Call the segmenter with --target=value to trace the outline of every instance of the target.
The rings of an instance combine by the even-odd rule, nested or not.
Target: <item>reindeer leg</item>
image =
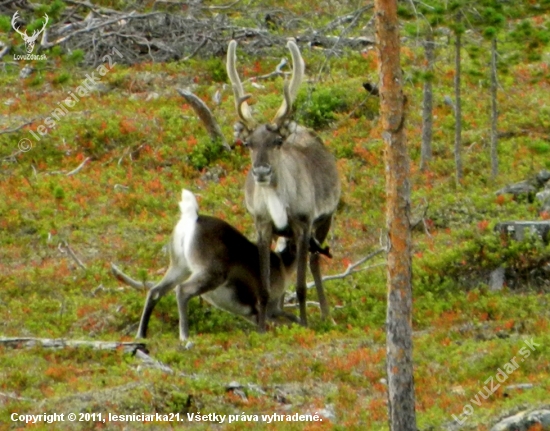
[[[321,315],[324,321],[325,320],[330,318],[330,309],[323,289],[320,267],[320,252],[310,253],[310,269],[313,276],[317,292],[321,310]],[[331,226],[332,218],[328,217],[319,224],[315,229],[313,234],[316,241],[321,245],[325,240]]]
[[[275,310],[270,317],[273,318],[283,317],[294,323],[300,323],[300,320],[293,314],[289,312],[287,312],[283,310]]]
[[[297,239],[297,276],[296,291],[299,304],[300,314],[300,322],[302,326],[307,327],[306,300],[307,287],[306,282],[307,261],[309,249],[309,237],[310,239],[309,229],[301,225],[298,229],[294,229],[295,235]]]
[[[280,317],[283,317],[290,321],[294,323],[300,323],[299,319],[292,313],[284,311],[284,293],[280,298],[274,299],[269,301],[268,306],[268,312],[267,317],[274,320]]]
[[[188,311],[188,303],[190,299],[216,289],[218,287],[223,284],[224,280],[223,275],[213,272],[208,273],[198,273],[193,275],[184,283],[177,286],[176,291],[179,316],[179,337],[181,341],[186,341],[189,336]]]
[[[153,310],[156,305],[163,296],[175,287],[178,282],[184,277],[184,272],[173,267],[171,267],[160,282],[149,290],[145,303],[140,322],[136,338],[145,338],[146,336],[148,324]]]
[[[330,315],[330,311],[326,297],[324,291],[320,269],[320,253],[314,253],[310,255],[310,269],[313,276],[317,292],[321,310],[321,315],[323,320],[329,319]]]
[[[269,298],[270,284],[270,271],[271,261],[270,257],[272,236],[272,228],[271,221],[266,221],[262,222],[257,220],[256,227],[258,234],[258,240],[257,244],[259,253],[260,275],[260,285],[258,302],[258,331],[263,334],[266,330],[266,326],[267,310]]]

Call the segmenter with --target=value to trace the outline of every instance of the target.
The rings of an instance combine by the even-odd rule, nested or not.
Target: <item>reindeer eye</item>
[[[243,146],[247,148],[250,148],[250,141],[247,139],[243,141]]]

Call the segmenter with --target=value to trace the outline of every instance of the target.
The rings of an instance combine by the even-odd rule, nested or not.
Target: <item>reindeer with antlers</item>
[[[27,53],[31,54],[34,49],[35,43],[39,35],[43,33],[49,20],[49,18],[47,14],[44,15],[45,20],[44,24],[40,30],[34,30],[31,36],[27,35],[26,30],[22,33],[17,26],[16,28],[16,23],[19,17],[18,12],[15,12],[11,22],[12,26],[16,32],[22,36],[24,41]]]
[[[233,40],[229,44],[227,56],[227,71],[233,88],[236,110],[241,121],[235,125],[235,136],[250,149],[252,165],[246,180],[245,199],[248,211],[253,215],[257,233],[262,291],[260,295],[258,322],[260,331],[265,331],[266,312],[269,296],[270,264],[270,249],[273,238],[277,236],[293,237],[297,245],[297,276],[296,291],[299,304],[301,325],[307,326],[306,305],[306,271],[311,240],[319,245],[326,240],[340,196],[340,184],[335,159],[315,133],[291,120],[292,106],[304,76],[305,65],[298,47],[292,39],[286,44],[292,56],[293,70],[290,81],[285,80],[283,93],[284,99],[272,122],[259,125],[254,119],[247,101],[251,95],[246,95],[236,69],[236,50],[237,42]],[[329,318],[329,308],[322,283],[319,252],[312,252],[309,257],[309,265],[315,282],[323,319]]]

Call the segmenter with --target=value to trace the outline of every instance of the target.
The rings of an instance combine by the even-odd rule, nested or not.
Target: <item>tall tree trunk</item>
[[[497,41],[495,36],[492,40],[491,59],[491,151],[491,175],[494,180],[498,174],[498,133],[497,129],[498,121],[497,88]]]
[[[432,156],[433,113],[433,97],[432,80],[434,64],[435,48],[432,30],[429,27],[427,36],[424,42],[424,47],[426,63],[426,77],[424,82],[423,93],[422,133],[421,156],[420,168],[423,172],[428,168],[428,164]]]
[[[461,152],[461,145],[462,147],[461,138],[462,121],[461,112],[461,35],[460,31],[455,31],[455,83],[454,81],[455,88],[455,132],[454,151],[456,174],[456,179],[457,185],[460,185],[463,176],[463,172]],[[460,14],[456,20],[460,22]]]
[[[387,260],[388,288],[387,323],[387,363],[389,414],[390,430],[395,431],[416,431],[416,427],[412,351],[412,318],[411,258],[409,158],[407,151],[404,129],[405,116],[400,59],[399,27],[397,17],[397,0],[375,0],[376,30],[379,60],[382,137],[385,142],[386,192],[387,206],[386,213],[389,247]]]

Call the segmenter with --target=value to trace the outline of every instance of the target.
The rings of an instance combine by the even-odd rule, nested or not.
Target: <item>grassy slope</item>
[[[110,90],[96,93],[80,101],[56,128],[26,153],[2,162],[0,213],[0,335],[7,336],[65,337],[75,339],[132,340],[145,294],[123,286],[111,277],[108,263],[114,261],[135,277],[157,281],[168,263],[163,249],[177,216],[177,200],[182,186],[199,193],[202,212],[225,217],[253,238],[252,222],[243,207],[242,185],[248,162],[242,147],[219,157],[209,152],[204,130],[173,87],[190,85],[206,101],[223,84],[211,82],[217,65],[192,62],[184,64],[116,66],[101,80]],[[0,429],[10,429],[9,413],[76,412],[192,412],[229,414],[334,411],[336,420],[309,425],[306,429],[386,429],[384,349],[385,289],[383,268],[378,267],[352,277],[327,283],[328,296],[335,306],[333,328],[321,322],[316,308],[310,307],[311,329],[279,327],[260,337],[249,325],[195,300],[191,313],[194,348],[186,352],[177,340],[177,314],[173,294],[159,304],[152,319],[148,347],[153,356],[184,375],[175,376],[143,367],[138,359],[116,352],[0,349],[0,392],[16,397],[0,396]],[[444,278],[447,266],[460,265],[461,246],[489,234],[493,222],[504,219],[539,217],[534,205],[495,199],[493,191],[505,184],[521,179],[544,167],[546,160],[535,151],[540,130],[548,130],[548,71],[543,64],[519,65],[503,81],[505,91],[500,94],[501,127],[505,130],[528,130],[525,136],[501,141],[501,176],[495,184],[488,181],[488,95],[485,82],[465,77],[465,181],[459,190],[454,186],[452,156],[452,114],[439,100],[451,93],[452,72],[443,52],[437,73],[434,160],[430,173],[418,173],[421,83],[407,82],[410,103],[408,133],[413,164],[413,207],[419,213],[427,200],[430,235],[415,231],[415,376],[419,429],[441,429],[482,388],[483,382],[519,352],[525,339],[534,338],[541,346],[507,379],[506,384],[533,382],[531,390],[499,390],[477,408],[464,426],[484,430],[504,411],[549,400],[550,345],[548,292],[534,288],[492,293],[482,286],[463,286]],[[317,91],[345,89],[346,109],[320,134],[338,157],[344,193],[330,242],[335,258],[324,262],[324,273],[341,273],[347,265],[376,248],[383,226],[384,186],[382,152],[375,116],[376,100],[365,100],[361,87],[364,75],[376,76],[374,54],[331,60],[331,78],[315,86]],[[2,127],[19,124],[21,119],[47,115],[82,81],[87,70],[56,59],[60,68],[41,70],[26,80],[17,79],[18,69],[10,67],[1,75],[2,89]],[[254,90],[260,112],[273,113],[279,103],[281,82],[265,82],[265,90]],[[227,137],[235,117],[229,91],[224,91],[222,104],[214,110]],[[247,76],[270,72],[280,59],[245,59]],[[18,140],[29,136],[28,130],[0,136],[0,151],[4,157],[16,151]],[[86,265],[85,272],[57,247],[66,240]],[[420,66],[419,52],[408,48],[403,51],[405,69]],[[323,61],[316,52],[303,52],[313,77]],[[245,386],[246,399],[224,388],[232,380]],[[303,424],[264,425],[262,429],[304,429]],[[77,175],[63,176],[87,157],[93,158]],[[257,428],[257,424],[235,423],[226,429]],[[212,181],[207,173],[219,172],[220,182]],[[208,158],[216,159],[202,171],[198,170]],[[159,93],[159,99],[145,100],[151,92]]]

